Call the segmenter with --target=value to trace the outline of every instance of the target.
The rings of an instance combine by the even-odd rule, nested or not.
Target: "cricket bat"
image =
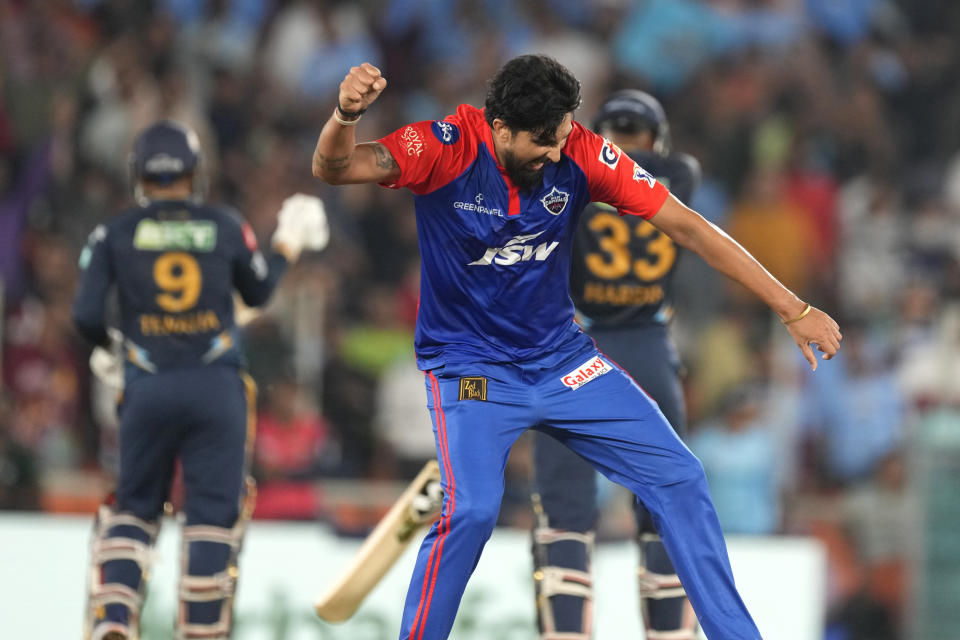
[[[315,609],[318,616],[329,622],[343,622],[353,615],[366,597],[395,563],[420,529],[439,519],[443,501],[440,472],[438,462],[434,460],[427,463],[389,511],[380,521],[350,562],[332,585],[316,602]]]

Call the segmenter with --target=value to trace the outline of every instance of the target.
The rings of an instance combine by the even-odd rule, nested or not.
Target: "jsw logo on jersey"
[[[468,264],[468,266],[483,266],[492,264],[507,265],[533,260],[540,261],[545,261],[558,245],[560,241],[544,242],[535,246],[525,243],[538,237],[544,232],[542,231],[534,234],[516,236],[507,242],[504,246],[488,248],[482,257]]]

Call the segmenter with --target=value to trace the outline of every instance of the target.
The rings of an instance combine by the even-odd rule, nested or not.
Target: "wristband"
[[[340,125],[345,126],[354,126],[358,123],[361,118],[359,114],[356,117],[350,120],[346,120],[340,117],[339,108],[340,107],[336,107],[333,113],[333,117]]]
[[[812,309],[812,305],[807,302],[805,309],[797,316],[789,320],[782,320],[782,323],[785,325],[793,324],[803,319],[809,314]]]
[[[358,117],[365,113],[367,110],[366,108],[355,111],[347,111],[343,109],[338,100],[337,108],[340,112],[340,114],[347,118]]]

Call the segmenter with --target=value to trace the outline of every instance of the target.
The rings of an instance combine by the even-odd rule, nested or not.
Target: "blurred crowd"
[[[208,197],[238,207],[263,241],[270,237],[281,201],[296,190],[315,194],[325,200],[334,240],[321,256],[306,256],[289,274],[267,312],[244,331],[251,371],[260,386],[260,431],[253,464],[262,488],[258,517],[328,518],[322,478],[403,479],[434,454],[423,383],[411,354],[420,273],[410,195],[368,186],[329,188],[310,176],[310,158],[320,128],[334,108],[338,84],[350,66],[368,60],[381,68],[390,85],[357,128],[360,139],[376,138],[409,121],[442,117],[462,102],[482,105],[486,80],[509,56],[545,52],[567,65],[583,83],[582,122],[610,89],[642,88],[661,98],[670,119],[674,147],[701,160],[705,180],[689,204],[735,237],[791,289],[839,319],[844,336],[841,355],[813,373],[764,305],[689,255],[681,261],[675,333],[685,361],[691,447],[704,463],[724,529],[733,534],[812,534],[825,542],[830,564],[828,639],[903,639],[910,607],[911,557],[920,519],[914,489],[924,450],[943,450],[936,435],[960,431],[960,90],[960,6],[949,0],[177,0],[0,0],[0,317],[2,360],[0,395],[0,509],[55,508],[54,478],[64,474],[110,474],[115,463],[112,399],[87,373],[88,350],[69,324],[78,252],[90,230],[130,202],[126,157],[135,134],[161,116],[186,121],[201,135]],[[501,523],[528,527],[529,450],[523,439],[512,452]],[[601,534],[609,538],[630,534],[631,522],[616,492],[609,492]]]

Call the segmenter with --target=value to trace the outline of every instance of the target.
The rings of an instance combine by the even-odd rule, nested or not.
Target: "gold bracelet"
[[[811,304],[807,303],[805,309],[797,316],[789,320],[782,320],[783,325],[787,325],[798,322],[807,316],[813,308]]]
[[[358,123],[362,116],[363,115],[357,115],[354,119],[350,120],[346,120],[340,117],[339,113],[339,107],[335,107],[333,114],[334,119],[343,126],[354,126]]]

